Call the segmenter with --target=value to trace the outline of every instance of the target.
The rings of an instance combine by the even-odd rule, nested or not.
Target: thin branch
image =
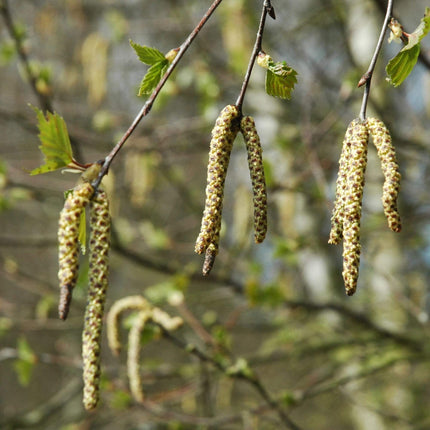
[[[275,18],[274,10],[271,4],[270,0],[264,0],[264,2],[257,35],[252,53],[249,62],[240,93],[236,102],[236,105],[241,112],[244,97],[248,86],[252,71],[256,59],[259,53],[262,49],[262,41],[265,25],[267,14],[269,14],[274,20]]]
[[[366,112],[368,100],[370,93],[370,89],[372,76],[382,45],[388,25],[390,19],[392,14],[393,0],[388,0],[385,18],[384,21],[376,48],[375,49],[371,62],[367,71],[361,78],[358,84],[359,88],[360,87],[365,84],[365,86],[360,114],[359,116],[362,121],[366,118]]]
[[[110,166],[113,160],[144,117],[148,115],[156,99],[175,68],[200,31],[206,23],[212,14],[222,1],[223,0],[215,0],[200,21],[179,48],[177,55],[158,84],[140,111],[137,115],[128,129],[119,141],[105,159],[103,166],[97,179],[93,183],[94,188],[97,189],[103,178],[108,172]]]
[[[277,402],[271,396],[259,379],[253,372],[249,375],[243,372],[240,372],[230,375],[227,367],[219,361],[213,358],[194,346],[191,346],[168,331],[160,325],[158,325],[164,337],[175,345],[188,353],[193,355],[203,362],[209,363],[222,372],[238,379],[242,379],[249,383],[260,395],[267,404],[275,411],[276,411],[279,417],[286,427],[292,430],[300,430],[300,427],[292,421]]]

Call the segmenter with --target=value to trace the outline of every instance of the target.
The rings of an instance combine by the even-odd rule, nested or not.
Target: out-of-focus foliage
[[[150,324],[141,336],[140,376],[147,401],[143,406],[132,399],[127,378],[127,333],[136,315],[119,325],[123,348],[119,358],[110,354],[104,330],[102,348],[101,402],[97,411],[87,415],[82,406],[81,342],[89,264],[83,258],[69,318],[65,323],[57,319],[57,219],[64,202],[64,191],[75,187],[76,175],[57,171],[35,176],[27,175],[41,160],[36,117],[27,104],[40,106],[5,26],[0,25],[0,324],[0,425],[1,429],[118,428],[163,429],[167,428],[278,429],[284,426],[249,380],[257,376],[269,394],[301,429],[428,429],[430,302],[430,216],[429,159],[430,71],[421,58],[402,85],[396,88],[386,82],[384,69],[397,50],[385,42],[373,76],[368,115],[380,118],[390,128],[402,176],[399,207],[403,230],[398,235],[388,230],[381,200],[382,175],[376,151],[370,146],[361,225],[362,258],[356,296],[345,297],[342,276],[342,250],[327,243],[342,140],[348,123],[359,115],[362,91],[355,86],[370,62],[383,19],[379,0],[352,2],[333,0],[273,1],[277,20],[267,19],[262,48],[277,60],[291,64],[300,76],[289,101],[268,96],[265,89],[265,70],[255,66],[243,106],[244,115],[253,115],[262,145],[268,193],[268,235],[260,246],[253,243],[251,191],[245,146],[241,138],[236,138],[226,181],[220,249],[214,270],[207,279],[201,276],[201,257],[193,253],[204,204],[210,134],[220,108],[237,100],[258,25],[262,1],[224,0],[178,65],[149,115],[144,119],[114,161],[104,183],[110,199],[113,225],[107,310],[121,298],[138,295],[185,323],[169,337]],[[127,42],[131,39],[164,53],[181,44],[211,2],[194,1],[41,2],[8,2],[36,80],[42,78],[38,86],[67,124],[74,155],[79,162],[92,163],[105,157],[129,126],[144,101],[135,96],[144,68]],[[395,3],[394,15],[409,33],[420,20],[428,2],[421,0]],[[429,37],[420,40],[420,54],[429,59]],[[213,359],[219,368],[194,354],[197,349]]]

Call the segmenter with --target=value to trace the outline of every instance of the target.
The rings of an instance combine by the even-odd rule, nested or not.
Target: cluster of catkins
[[[243,116],[236,105],[227,105],[221,112],[212,131],[212,138],[210,144],[209,160],[208,164],[205,208],[203,214],[200,233],[196,241],[195,252],[199,254],[205,254],[203,269],[203,275],[209,275],[218,252],[223,202],[224,185],[231,152],[235,138],[240,130],[245,140],[248,157],[248,162],[253,189],[254,221],[255,239],[256,243],[260,243],[264,240],[267,229],[267,197],[261,146],[260,141],[253,118],[249,116]]]
[[[367,163],[367,157],[368,139],[370,134],[376,147],[385,179],[382,198],[384,212],[391,230],[398,233],[401,229],[401,222],[397,207],[397,199],[399,191],[401,178],[394,148],[389,132],[383,122],[375,118],[370,118],[363,121],[356,119],[349,124],[343,143],[342,151],[339,163],[339,171],[336,186],[336,196],[331,223],[331,229],[329,243],[338,244],[343,238],[343,276],[347,295],[352,295],[356,291],[358,276],[361,249],[360,240],[360,223],[365,171]]]
[[[96,407],[99,397],[100,367],[100,351],[102,323],[106,293],[108,282],[108,255],[110,244],[110,219],[108,198],[106,192],[100,189],[95,193],[91,183],[100,170],[100,165],[96,164],[83,174],[80,183],[69,193],[60,215],[58,236],[59,240],[59,272],[60,292],[59,317],[64,321],[67,317],[71,302],[73,288],[75,287],[78,275],[79,264],[79,230],[82,214],[86,206],[89,206],[90,220],[89,257],[89,282],[88,295],[82,339],[83,343],[82,352],[83,362],[84,395],[83,402],[86,409],[90,410]]]
[[[111,308],[107,317],[107,334],[109,347],[114,354],[118,355],[121,350],[121,344],[118,326],[120,317],[125,311],[137,311],[136,317],[133,322],[129,332],[128,341],[128,350],[127,367],[130,389],[134,399],[139,402],[144,401],[144,394],[142,388],[139,365],[141,345],[140,341],[146,322],[150,320],[166,329],[164,330],[171,331],[177,329],[182,325],[183,321],[180,317],[170,317],[167,313],[156,307],[153,307],[143,296],[130,296],[118,300]]]

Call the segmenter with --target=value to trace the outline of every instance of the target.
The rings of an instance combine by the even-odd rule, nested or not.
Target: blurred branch
[[[74,397],[80,395],[82,384],[81,378],[75,378],[69,383],[64,385],[56,394],[46,401],[32,410],[26,413],[19,413],[19,415],[15,417],[4,417],[0,418],[0,427],[3,429],[29,428],[42,425],[44,421],[48,419],[66,404]]]
[[[0,0],[0,13],[2,16],[8,32],[14,43],[18,55],[23,66],[32,90],[37,98],[41,108],[46,111],[53,111],[52,103],[49,97],[38,90],[37,85],[37,77],[34,73],[32,68],[25,48],[23,44],[23,39],[16,30],[16,26],[11,15],[10,9],[8,4],[8,0]]]
[[[211,364],[220,371],[228,376],[244,380],[254,387],[254,388],[260,395],[265,402],[275,411],[276,411],[279,417],[286,427],[292,430],[300,430],[300,427],[291,420],[281,407],[271,396],[254,372],[249,368],[249,372],[239,371],[232,373],[226,365],[208,355],[193,345],[190,345],[180,339],[159,325],[161,331],[164,337],[178,347],[190,354],[195,356],[200,360]]]
[[[37,82],[38,77],[35,74],[31,66],[29,58],[23,43],[23,38],[17,33],[15,24],[10,11],[8,0],[0,0],[0,13],[5,23],[9,35],[13,41],[20,60],[24,68],[25,73],[30,84],[30,86],[38,101],[40,108],[44,111],[54,112],[53,104],[49,96],[38,89]],[[77,141],[71,135],[70,137],[72,146],[77,159],[82,159],[80,147]]]

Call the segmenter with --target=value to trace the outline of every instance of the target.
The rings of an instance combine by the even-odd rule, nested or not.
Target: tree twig
[[[262,41],[265,25],[267,14],[269,14],[275,20],[275,16],[273,7],[271,4],[270,0],[264,0],[258,31],[253,50],[249,61],[248,66],[241,89],[238,97],[236,101],[236,105],[241,112],[243,101],[249,82],[254,64],[257,57],[262,48]]]
[[[166,72],[140,111],[137,115],[128,129],[119,141],[105,159],[101,171],[97,178],[92,184],[96,190],[100,184],[102,179],[106,175],[113,160],[144,117],[148,115],[156,99],[177,65],[200,31],[206,23],[212,14],[222,1],[223,0],[214,0],[209,8],[200,21],[179,48],[177,55],[170,65]]]
[[[368,100],[370,93],[370,89],[372,76],[382,45],[388,25],[390,19],[392,14],[393,0],[388,0],[386,12],[383,25],[380,34],[377,45],[374,52],[371,62],[367,71],[361,78],[358,84],[359,87],[365,85],[362,103],[359,117],[363,121],[366,117],[366,112]]]

